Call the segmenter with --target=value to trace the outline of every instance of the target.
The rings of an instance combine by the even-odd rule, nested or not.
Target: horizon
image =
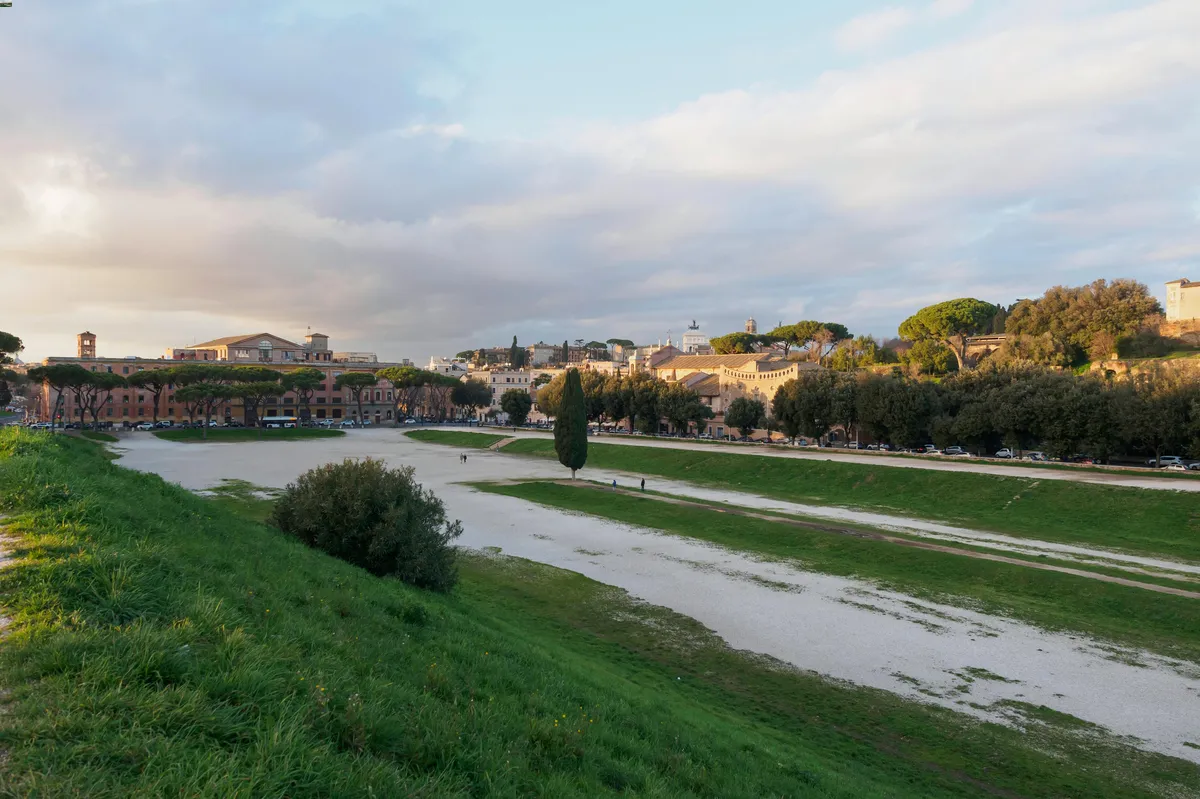
[[[501,8],[480,2],[357,0],[332,6],[299,0],[127,3],[73,0],[50,7],[25,2],[6,10],[0,32],[0,71],[29,77],[0,87],[0,146],[0,284],[10,301],[3,327],[24,340],[26,363],[74,353],[76,332],[95,331],[105,357],[156,357],[168,348],[256,330],[296,340],[308,326],[329,334],[332,348],[422,364],[469,348],[562,339],[659,341],[695,320],[710,338],[736,330],[752,315],[763,330],[809,317],[844,324],[854,333],[890,339],[900,321],[924,305],[963,295],[1006,306],[1052,287],[1121,277],[1139,280],[1162,302],[1167,281],[1197,273],[1200,253],[1200,133],[1193,87],[1200,76],[1200,4],[1186,0],[1034,0],[824,4],[752,0],[733,11],[711,0],[573,8],[532,0]]]

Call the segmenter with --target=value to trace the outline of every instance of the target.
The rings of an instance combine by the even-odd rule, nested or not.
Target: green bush
[[[456,552],[451,542],[463,532],[459,521],[447,522],[443,501],[414,481],[412,466],[389,471],[381,461],[348,459],[339,464],[329,464],[309,471],[289,485],[272,512],[271,521],[289,535],[379,576],[392,575],[414,586],[447,592],[457,583]]]

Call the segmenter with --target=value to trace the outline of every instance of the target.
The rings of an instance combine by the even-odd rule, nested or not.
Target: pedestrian
[[[642,477],[640,487],[642,492],[646,491],[645,490],[645,479],[643,478]]]
[[[614,479],[612,482],[612,489],[615,491],[617,487],[617,481]]]

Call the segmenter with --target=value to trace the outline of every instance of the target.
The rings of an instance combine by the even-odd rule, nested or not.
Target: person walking
[[[645,480],[643,477],[641,480],[640,487],[642,492],[644,493],[645,489]]]
[[[615,491],[617,488],[617,481],[613,478],[612,485],[612,489]]]

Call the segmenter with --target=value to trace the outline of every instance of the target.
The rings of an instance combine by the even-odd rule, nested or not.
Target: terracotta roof
[[[297,349],[304,349],[301,345],[289,341],[273,334],[264,332],[262,333],[241,335],[225,337],[193,345],[190,347],[182,347],[178,349],[194,349],[211,348],[231,345],[254,339],[261,339],[264,337],[269,337]]]
[[[714,374],[699,373],[691,375],[683,382],[685,386],[691,389],[701,396],[719,396],[721,391],[719,376]]]
[[[677,355],[654,365],[656,369],[678,369],[683,368],[702,369],[709,369],[725,366],[731,368],[740,368],[750,363],[777,360],[778,356],[771,353],[747,353],[745,354],[717,355]],[[782,360],[780,365],[787,365]]]

